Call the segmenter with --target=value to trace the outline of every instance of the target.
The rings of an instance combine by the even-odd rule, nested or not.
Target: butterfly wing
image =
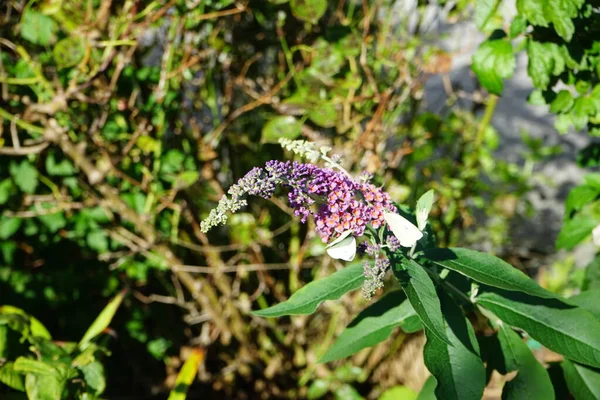
[[[352,230],[342,233],[342,235],[327,246],[327,252],[332,258],[337,259],[341,259],[347,261],[352,261],[356,254],[356,240],[352,234]]]
[[[399,241],[401,246],[406,247],[413,247],[423,236],[422,232],[412,223],[400,215],[394,213],[384,212],[384,218],[395,236]]]

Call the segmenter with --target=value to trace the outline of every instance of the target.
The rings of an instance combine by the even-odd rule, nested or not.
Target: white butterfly
[[[352,236],[353,230],[348,230],[344,232],[336,239],[327,246],[327,252],[332,258],[337,259],[341,259],[347,261],[352,261],[356,254],[356,240],[354,236]]]
[[[413,247],[416,243],[419,240],[423,237],[423,233],[412,223],[403,217],[397,214],[388,212],[384,212],[384,218],[395,236],[399,241],[401,246],[406,247]]]

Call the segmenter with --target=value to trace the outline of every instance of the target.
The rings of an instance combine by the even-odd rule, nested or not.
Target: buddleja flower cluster
[[[223,196],[218,205],[201,224],[202,231],[206,232],[215,226],[226,223],[228,212],[234,212],[247,205],[246,198],[249,194],[267,199],[273,196],[278,186],[288,190],[288,200],[296,215],[304,222],[311,216],[314,218],[317,232],[323,242],[328,243],[345,236],[359,237],[364,234],[367,226],[377,229],[385,225],[384,213],[396,213],[395,207],[392,203],[389,194],[369,182],[369,177],[365,176],[360,179],[355,179],[339,166],[337,159],[327,157],[328,148],[318,148],[310,143],[299,141],[284,141],[281,146],[315,162],[320,157],[328,163],[326,169],[310,163],[270,161],[262,168],[254,168],[228,190],[228,196]],[[369,245],[366,252],[375,258],[373,265],[369,263],[365,264],[365,284],[363,290],[364,296],[369,299],[375,291],[382,287],[385,274],[389,267],[389,263],[385,258],[381,258],[381,246]],[[386,239],[387,247],[397,247],[398,240],[394,237]]]
[[[264,168],[254,168],[228,190],[229,197],[224,196],[201,225],[201,229],[205,232],[217,225],[224,224],[227,220],[227,212],[235,212],[247,204],[245,197],[250,194],[269,199],[274,193],[278,185],[289,189],[288,200],[296,215],[304,222],[312,215],[315,220],[317,233],[325,243],[344,232],[351,230],[354,236],[362,236],[368,224],[377,229],[385,223],[382,212],[395,210],[388,194],[370,183],[356,181],[342,172],[309,164],[293,162],[268,161]]]

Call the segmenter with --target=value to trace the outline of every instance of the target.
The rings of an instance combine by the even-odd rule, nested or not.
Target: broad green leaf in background
[[[561,364],[569,390],[577,400],[595,400],[600,399],[600,370],[595,368],[588,367],[569,360],[564,360]]]
[[[582,288],[582,290],[586,291],[593,290],[600,290],[600,256],[596,256],[585,268],[585,276]]]
[[[349,356],[365,348],[373,346],[385,340],[392,333],[393,329],[399,326],[405,328],[407,333],[413,332],[421,328],[421,323],[410,303],[402,291],[394,291],[386,295],[363,310],[344,330],[333,345],[318,362],[328,362]]]
[[[54,34],[57,29],[57,25],[52,18],[29,8],[26,8],[21,21],[21,36],[25,39],[35,44],[46,46],[50,44],[54,38]]]
[[[290,3],[291,10],[295,17],[306,22],[315,23],[323,16],[327,9],[327,0],[291,0]]]
[[[28,194],[33,194],[38,184],[38,173],[37,169],[30,164],[28,160],[23,160],[21,163],[11,162],[10,167],[10,173],[13,178],[15,183],[19,189]]]
[[[84,40],[78,37],[68,37],[59,41],[54,45],[53,56],[56,63],[59,68],[66,68],[75,66],[84,58],[85,52],[85,44]]]
[[[485,31],[486,26],[491,17],[494,15],[499,6],[501,2],[500,0],[477,0],[475,4],[474,16],[474,22],[477,28],[482,31]]]
[[[435,392],[438,399],[451,400],[481,400],[486,382],[486,375],[484,366],[479,354],[479,346],[473,329],[470,323],[465,317],[461,309],[447,295],[442,295],[442,307],[445,323],[446,334],[451,344],[445,343],[426,329],[427,341],[423,352],[425,364],[437,381]]]
[[[329,392],[331,383],[329,380],[323,379],[315,379],[311,384],[307,390],[307,396],[308,400],[314,400],[318,399],[322,397]]]
[[[271,119],[263,126],[262,133],[262,141],[269,143],[277,143],[280,138],[295,139],[301,135],[302,129],[302,123],[292,116],[278,116]]]
[[[548,348],[578,362],[595,367],[600,367],[600,321],[584,309],[565,303],[557,299],[544,299],[517,292],[510,292],[494,288],[486,288],[486,291],[477,296],[477,303],[490,311],[507,324],[523,329],[533,338]]]
[[[291,315],[310,314],[314,312],[319,304],[326,300],[334,300],[338,299],[347,292],[360,288],[364,281],[364,273],[362,263],[355,263],[343,268],[327,277],[309,283],[293,294],[288,300],[265,309],[254,311],[253,314],[263,317],[278,317],[286,315]]]
[[[0,182],[0,205],[6,203],[11,194],[12,194],[14,185],[13,184],[12,179],[8,178],[1,181]]]
[[[23,357],[19,357],[14,363],[13,367],[15,371],[25,374],[33,374],[42,375],[59,376],[60,375],[57,369],[50,365],[40,361],[27,358]]]
[[[28,399],[31,400],[61,400],[63,391],[66,383],[65,380],[58,376],[52,375],[38,375],[31,373],[26,375],[25,382],[25,387]]]
[[[600,288],[596,288],[582,292],[575,296],[568,298],[568,302],[576,305],[586,310],[600,320]]]
[[[572,19],[577,16],[579,8],[584,4],[584,0],[517,0],[517,9],[519,13],[529,20],[532,24],[544,27],[548,27],[551,22],[555,30],[565,41],[570,42],[575,29]]]
[[[559,233],[556,243],[556,247],[559,249],[565,248],[563,249],[571,250],[589,236],[600,221],[592,215],[584,212],[584,213],[577,214],[571,219],[564,223]]]
[[[204,350],[200,349],[194,349],[191,353],[181,369],[176,379],[175,386],[170,393],[168,400],[185,400],[187,391],[189,387],[195,379],[198,369],[199,364],[204,360]]]
[[[593,186],[585,184],[574,188],[570,191],[565,204],[565,215],[569,217],[573,211],[577,211],[581,210],[584,206],[594,200],[600,193],[600,188]]]
[[[32,335],[41,337],[42,338],[50,340],[52,339],[50,334],[46,327],[36,318],[27,314],[26,312],[19,308],[8,305],[3,305],[5,306],[0,306],[0,314],[15,314],[20,315],[26,317],[29,321],[29,328]]]
[[[472,61],[472,68],[483,87],[493,94],[501,95],[503,88],[503,80],[511,77],[514,71],[516,64],[512,46],[508,40],[501,39],[495,40],[488,40],[482,43],[473,56]]]
[[[574,103],[574,99],[572,94],[567,90],[562,90],[558,92],[555,98],[550,105],[550,110],[552,113],[567,112],[571,109]]]
[[[379,400],[416,400],[418,395],[411,389],[405,386],[398,385],[390,388],[385,391],[379,398]]]
[[[96,394],[100,394],[103,393],[106,387],[106,381],[105,377],[104,368],[102,364],[96,360],[92,362],[78,368],[82,371],[86,383],[89,387],[93,389]]]
[[[535,400],[539,399],[554,400],[555,396],[551,380],[545,368],[538,362],[525,342],[508,326],[504,324],[500,324],[498,336],[504,358],[505,366],[507,372],[518,371],[517,376],[505,384],[502,395],[502,400]]]
[[[104,331],[108,327],[117,311],[127,291],[124,290],[114,297],[102,311],[90,326],[82,338],[78,345],[81,348],[85,347],[92,339]]]
[[[565,66],[565,61],[557,44],[549,42],[540,42],[532,40],[528,40],[527,46],[528,62],[528,74],[532,80],[534,87],[541,89],[546,89],[551,81],[551,77],[562,73]]]
[[[25,388],[22,375],[15,371],[13,362],[6,362],[4,365],[0,366],[0,382],[16,390],[23,391],[25,390]]]
[[[408,260],[404,259],[402,263],[403,270],[394,265],[394,273],[401,285],[415,311],[424,325],[432,335],[437,336],[442,342],[449,343],[447,338],[439,299],[434,285],[424,268],[413,260]]]
[[[326,128],[332,127],[336,125],[338,113],[335,107],[332,103],[323,103],[319,104],[312,108],[308,114],[308,118],[314,123],[319,126]]]
[[[554,298],[554,294],[546,290],[525,274],[512,266],[501,259],[490,254],[463,248],[437,248],[435,249],[426,249],[424,253],[426,258],[441,266],[457,272],[466,276],[478,282],[512,291],[518,291],[545,298]]]
[[[4,240],[10,237],[18,230],[22,223],[22,219],[0,215],[0,239]]]
[[[437,382],[434,376],[430,376],[425,382],[418,395],[417,400],[437,400],[436,396],[435,395],[435,391],[437,384]]]

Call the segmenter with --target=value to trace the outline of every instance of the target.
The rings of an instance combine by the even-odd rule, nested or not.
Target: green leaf
[[[512,291],[518,291],[545,298],[552,298],[556,296],[553,293],[549,292],[540,286],[525,274],[499,258],[489,254],[463,248],[438,248],[434,249],[426,249],[424,252],[426,258],[443,267],[455,271],[476,281],[488,285]]]
[[[571,118],[574,126],[576,130],[583,130],[587,125],[590,116],[594,116],[596,113],[596,107],[592,99],[588,97],[578,97],[574,102],[573,107],[571,111]]]
[[[41,215],[38,218],[48,229],[51,233],[54,233],[66,226],[67,222],[63,212],[55,212],[57,213]]]
[[[498,334],[499,341],[504,357],[506,372],[518,371],[517,376],[505,384],[502,395],[502,400],[532,400],[541,399],[554,400],[555,396],[551,380],[545,368],[538,362],[525,342],[509,327],[504,324],[500,324],[500,328]]]
[[[528,74],[532,80],[534,87],[541,89],[546,89],[550,83],[551,77],[562,73],[565,66],[565,62],[557,44],[549,42],[538,42],[533,40],[529,40],[527,45],[528,63]]]
[[[360,263],[354,263],[336,272],[325,278],[314,281],[307,284],[292,295],[288,300],[265,309],[254,311],[252,314],[263,317],[278,317],[286,315],[293,315],[312,314],[323,301],[330,300],[336,300],[349,291],[355,290],[361,287],[364,281],[364,276],[363,265]]]
[[[585,0],[517,0],[517,11],[524,16],[532,23],[539,26],[548,27],[551,22],[558,35],[568,42],[570,41],[574,32],[574,25],[572,19],[576,17],[579,9]]]
[[[487,292],[481,293],[477,298],[477,303],[490,311],[507,324],[523,329],[533,338],[548,348],[573,360],[584,364],[596,367],[600,366],[600,322],[584,309],[570,305],[557,299],[544,299],[527,295],[523,293],[511,292],[493,288],[486,288]]]
[[[507,40],[499,39],[497,40],[488,40],[483,42],[474,54],[472,60],[472,69],[477,76],[482,86],[492,93],[500,95],[503,89],[503,80],[511,77],[514,71],[516,64],[511,43]]]
[[[448,296],[442,294],[442,308],[445,321],[445,332],[451,344],[445,343],[426,329],[427,340],[423,352],[425,364],[437,381],[435,392],[437,398],[447,400],[481,400],[486,382],[486,375],[484,366],[479,354],[479,348],[473,328],[460,309]]]
[[[59,68],[66,68],[76,66],[84,57],[86,48],[84,40],[79,37],[67,37],[57,42],[54,47],[53,52],[53,56],[56,63]]]
[[[8,315],[9,314],[16,314],[24,317],[28,319],[29,323],[29,328],[32,335],[40,337],[46,339],[50,340],[52,339],[50,334],[46,327],[37,319],[35,317],[31,316],[21,309],[13,306],[5,305],[0,307],[0,314]]]
[[[30,8],[27,8],[23,15],[21,23],[21,36],[25,39],[35,44],[46,46],[50,44],[54,37],[54,33],[57,29],[57,26],[53,19]]]
[[[57,163],[55,157],[55,153],[51,153],[46,157],[45,164],[45,168],[49,175],[54,176],[70,176],[75,173],[75,169],[72,163],[69,159],[63,159]]]
[[[577,187],[576,187],[570,191],[565,204],[565,215],[570,216],[573,211],[577,211],[581,210],[584,206],[594,200],[600,193],[600,188],[594,186],[586,185],[582,185]]]
[[[102,364],[98,361],[94,361],[83,366],[79,367],[83,374],[86,384],[97,394],[103,393],[106,387],[106,380],[104,374],[104,368]]]
[[[335,400],[365,400],[358,392],[354,387],[348,384],[344,384],[334,391],[334,396]]]
[[[290,5],[292,12],[296,18],[308,22],[315,24],[319,19],[323,16],[327,9],[327,0],[291,0]]]
[[[344,330],[333,345],[319,361],[324,363],[347,357],[365,348],[373,346],[387,339],[392,332],[394,328],[408,326],[409,333],[421,329],[421,323],[414,310],[402,291],[394,291],[386,295],[363,310]]]
[[[336,125],[338,113],[335,107],[332,103],[322,103],[312,108],[308,114],[308,118],[314,123],[319,126],[326,128],[332,127]]]
[[[434,376],[430,376],[426,381],[418,395],[417,400],[437,400],[436,396],[435,395],[435,391],[437,384],[437,382]]]
[[[104,331],[108,327],[120,305],[127,291],[122,291],[109,302],[108,304],[101,312],[92,324],[88,329],[81,340],[78,345],[81,348],[85,347],[92,339]]]
[[[431,333],[439,338],[442,342],[449,343],[444,326],[443,318],[439,299],[434,285],[424,268],[413,260],[406,259],[402,261],[403,270],[394,264],[394,273],[401,285],[415,311],[421,320],[423,324]]]
[[[516,15],[510,25],[509,34],[510,38],[513,39],[525,32],[526,29],[528,25],[527,21],[523,16],[519,15]]]
[[[22,220],[18,218],[2,216],[0,216],[0,239],[5,240],[12,236],[19,228],[21,226]]]
[[[574,99],[570,92],[566,90],[561,90],[556,97],[552,102],[550,106],[550,110],[552,113],[567,112],[570,110],[574,103]]]
[[[20,190],[24,192],[29,194],[33,194],[38,184],[38,171],[26,160],[24,160],[19,164],[13,161],[10,165],[10,173],[13,178],[15,183]]]
[[[1,181],[0,182],[0,205],[5,204],[8,200],[13,191],[13,184],[10,178],[8,178]]]
[[[556,242],[556,247],[559,249],[565,249],[570,250],[580,243],[592,233],[593,229],[597,226],[600,221],[585,213],[581,213],[576,215],[562,226]]]
[[[600,256],[596,256],[586,267],[584,283],[583,282],[582,290],[588,291],[589,290],[600,290]]]
[[[93,230],[88,233],[86,237],[86,241],[88,246],[93,250],[97,251],[99,253],[103,253],[107,251],[109,247],[108,237],[103,230]]]
[[[29,400],[61,400],[64,387],[66,383],[64,380],[57,376],[45,375],[27,374],[25,380],[25,388]]]
[[[500,0],[477,0],[475,4],[474,16],[474,22],[477,28],[481,31],[485,31],[486,26],[490,19],[496,12],[501,2]]]
[[[59,372],[52,366],[46,363],[39,361],[23,357],[19,357],[15,362],[13,367],[15,371],[25,374],[33,374],[42,375],[59,376]]]
[[[277,143],[280,138],[295,139],[301,135],[302,129],[302,123],[292,116],[278,116],[268,121],[264,126],[262,130],[262,141],[269,143]]]
[[[175,386],[173,390],[170,393],[168,400],[185,400],[187,391],[189,387],[195,379],[198,369],[199,364],[204,360],[204,351],[200,349],[194,349],[182,367],[176,379]]]
[[[572,122],[571,115],[569,114],[558,114],[556,119],[554,125],[557,131],[561,134],[565,134],[570,130],[568,129],[572,126]]]
[[[384,392],[382,394],[379,398],[379,400],[416,400],[418,394],[411,389],[405,386],[397,385],[399,386],[394,386],[388,389]]]
[[[565,379],[569,390],[577,400],[595,400],[600,399],[600,370],[582,365],[568,360],[564,360],[561,365],[563,369]]]
[[[330,388],[330,381],[323,379],[315,379],[309,387],[307,391],[307,396],[308,400],[314,400],[318,399],[322,397],[329,392]]]
[[[598,289],[589,290],[582,292],[575,296],[568,298],[567,301],[572,304],[576,305],[586,310],[600,320],[600,288],[596,288]]]
[[[11,388],[20,391],[25,391],[25,388],[22,375],[15,371],[13,362],[7,362],[0,367],[0,381]]]

